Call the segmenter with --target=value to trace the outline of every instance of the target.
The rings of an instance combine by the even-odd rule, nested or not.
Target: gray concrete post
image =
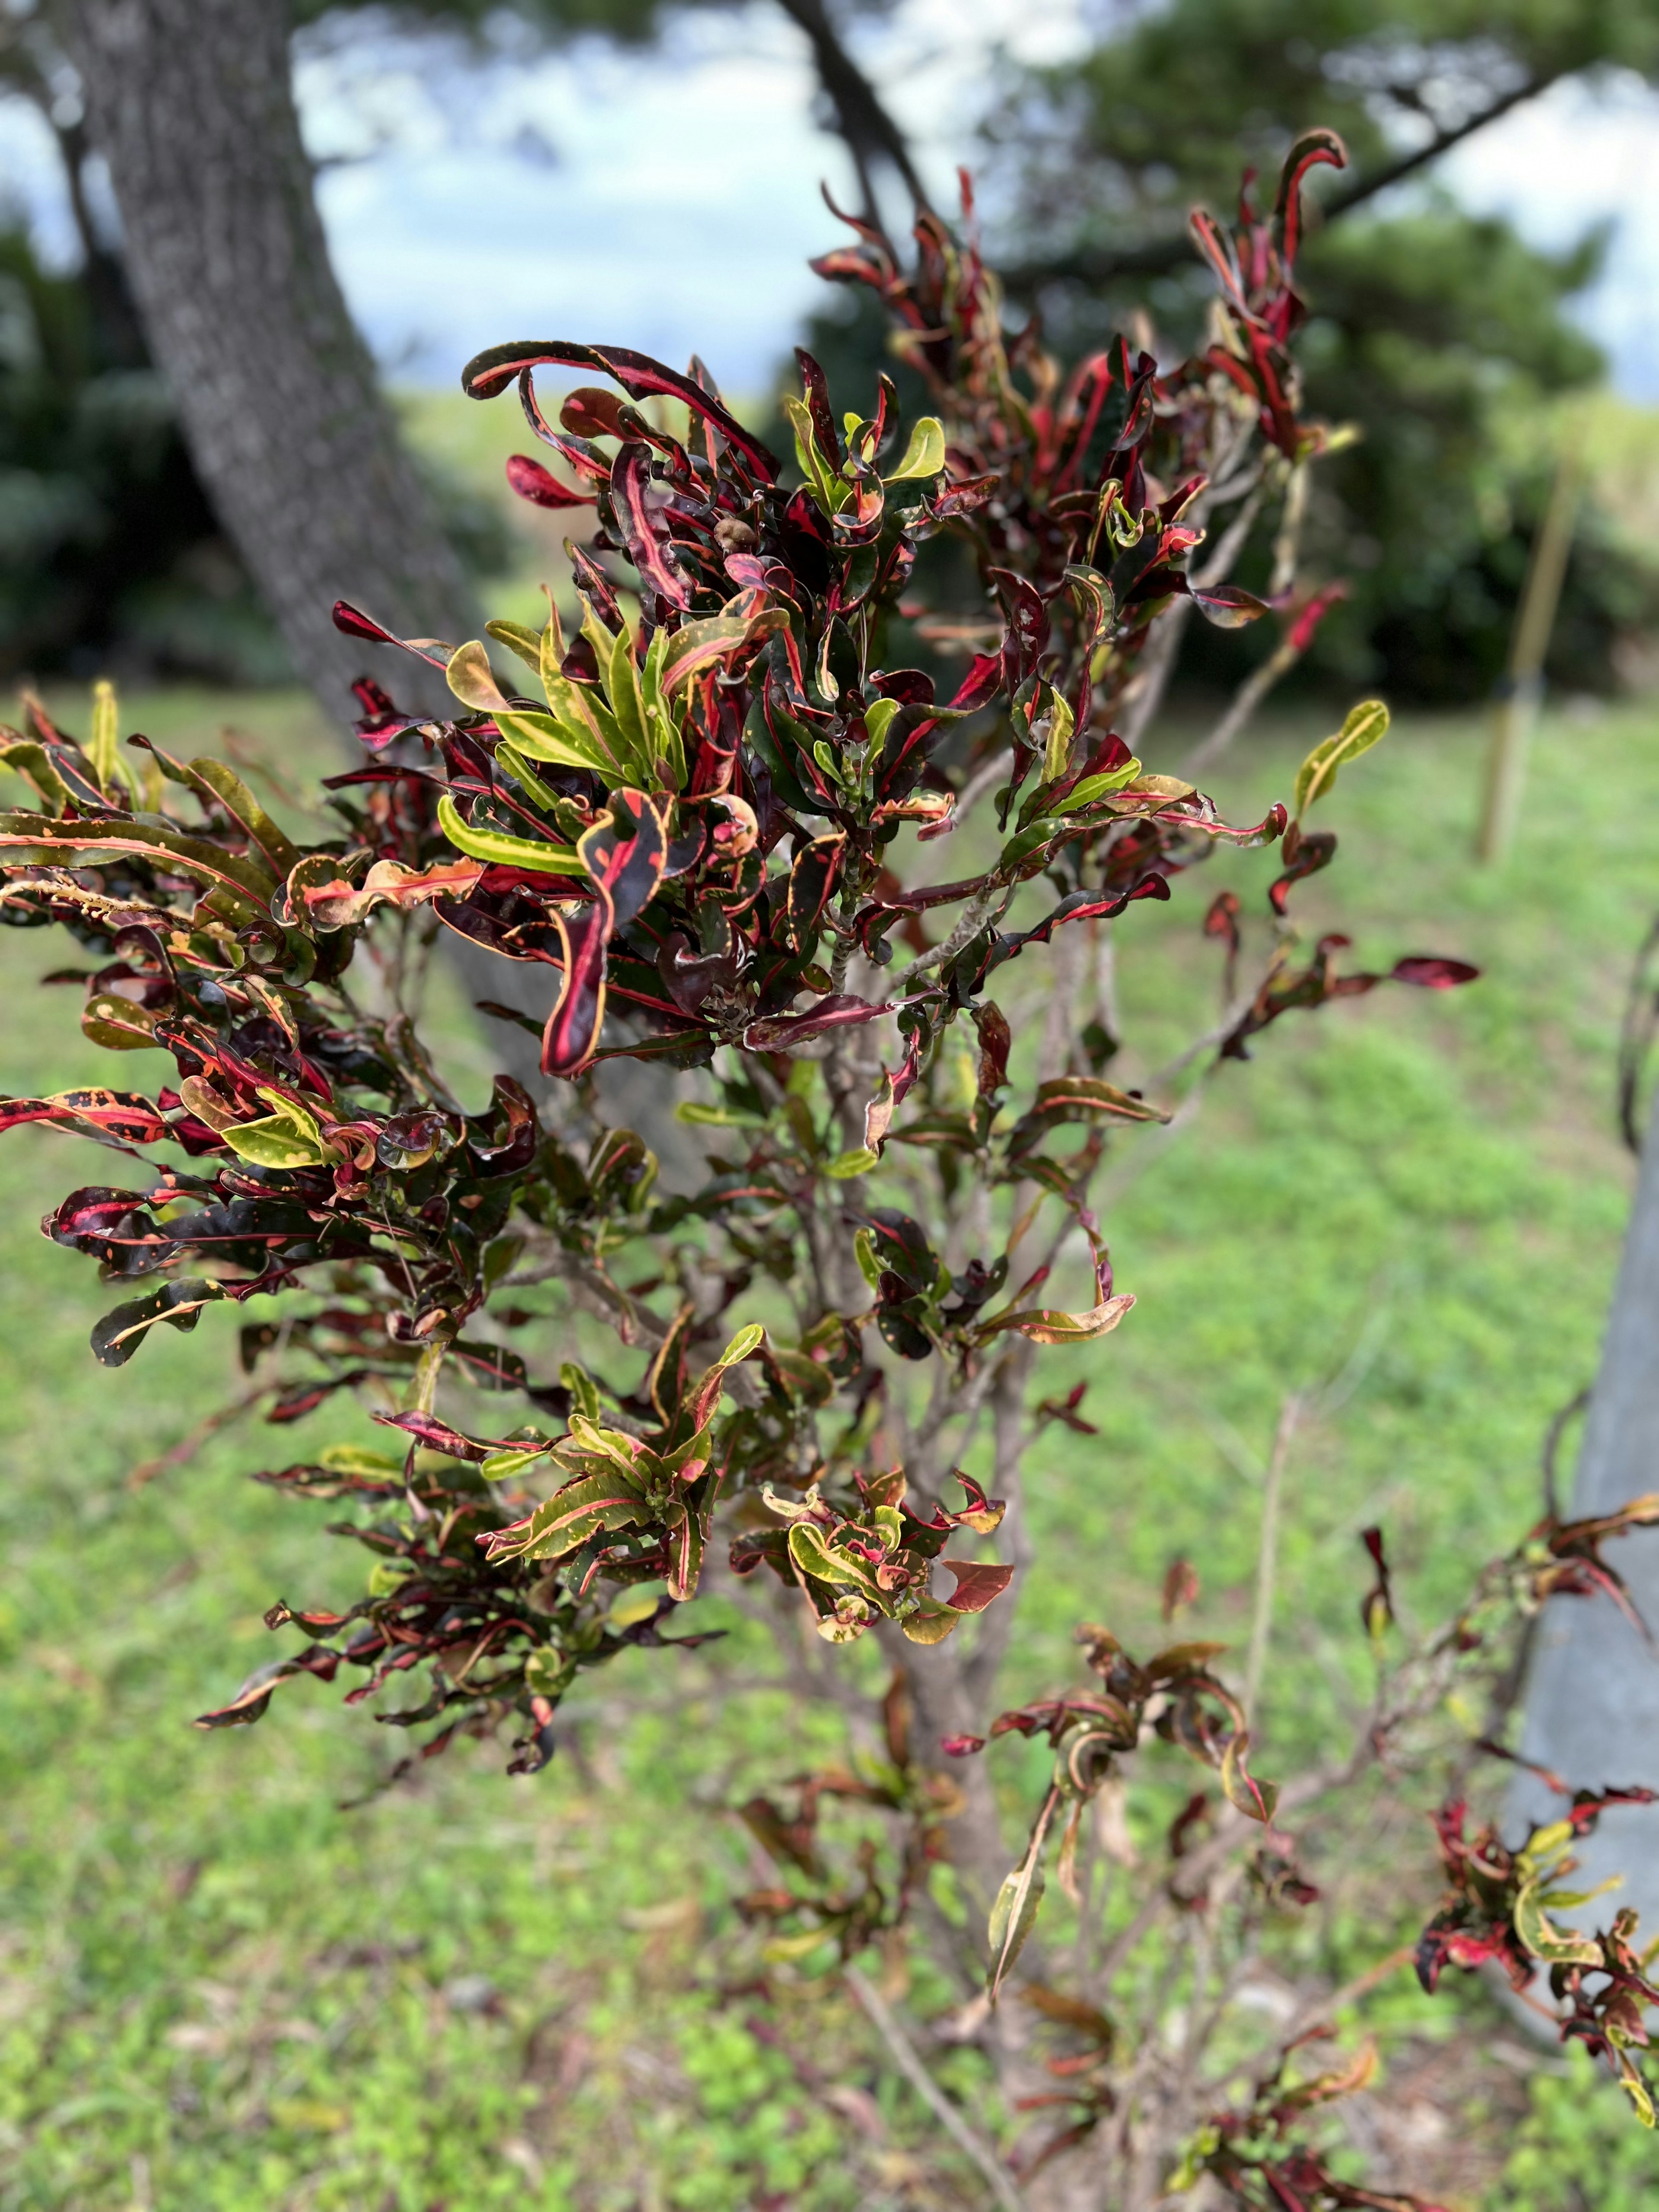
[[[1554,1600],[1544,1612],[1527,1686],[1522,1752],[1575,1788],[1659,1786],[1659,1661],[1610,1599],[1600,1596]],[[1576,1518],[1602,1513],[1659,1488],[1659,1102],[1656,1097],[1642,1156],[1638,1183],[1578,1463],[1571,1512]],[[1648,1941],[1659,1935],[1659,1806],[1613,1808],[1577,1851],[1583,1871],[1571,1879],[1573,1889],[1587,1888],[1613,1874],[1624,1877],[1620,1889],[1566,1916],[1575,1926],[1606,1928],[1620,1905],[1636,1905]],[[1616,1539],[1607,1554],[1627,1584],[1636,1608],[1659,1639],[1659,1528]],[[1527,1822],[1558,1817],[1561,1802],[1535,1778],[1519,1772],[1510,1794],[1506,1827],[1510,1841],[1525,1832]]]

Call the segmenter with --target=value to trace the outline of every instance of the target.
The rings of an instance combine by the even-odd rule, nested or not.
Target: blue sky
[[[380,359],[398,380],[441,385],[477,347],[505,337],[569,337],[634,345],[681,364],[695,346],[733,392],[755,391],[770,374],[817,288],[804,263],[836,237],[817,185],[847,186],[845,155],[812,119],[813,84],[803,41],[776,9],[759,0],[744,10],[684,19],[661,51],[645,55],[592,51],[482,70],[440,44],[419,49],[361,37],[309,52],[298,76],[308,142],[327,163],[319,193],[333,252],[351,304]],[[1615,383],[1631,397],[1659,402],[1659,99],[1635,81],[1615,79],[1601,86],[1565,85],[1477,137],[1442,167],[1441,179],[1469,204],[1507,212],[1539,243],[1564,245],[1599,219],[1616,219],[1607,272],[1582,313],[1611,355]],[[974,158],[977,98],[997,46],[1030,60],[1060,60],[1081,41],[1085,0],[900,0],[885,24],[864,34],[860,53],[914,137],[930,183],[947,204],[955,163]],[[50,251],[66,254],[69,242],[50,144],[33,117],[13,102],[0,105],[0,191],[28,210]]]

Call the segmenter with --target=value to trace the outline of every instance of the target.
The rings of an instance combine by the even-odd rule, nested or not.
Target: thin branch
[[[1569,71],[1559,65],[1528,76],[1456,125],[1443,127],[1422,146],[1333,195],[1322,210],[1327,222],[1360,205],[1426,166],[1517,106],[1541,94]]]
[[[1002,2212],[1026,2212],[1024,2203],[996,2153],[968,2124],[932,2076],[878,1990],[856,1966],[848,1964],[842,1972],[846,1984],[881,2036],[902,2075],[954,2143],[982,2174]]]
[[[918,215],[927,210],[929,199],[912,161],[906,136],[884,104],[878,91],[851,56],[839,35],[823,0],[778,0],[781,7],[808,39],[821,87],[834,114],[836,130],[846,143],[857,173],[866,215],[875,218],[879,213],[873,190],[872,166],[884,161],[895,170],[910,194]]]
[[[1572,1420],[1587,1408],[1591,1395],[1589,1387],[1581,1388],[1553,1416],[1547,1431],[1541,1453],[1541,1468],[1545,1510],[1552,1519],[1561,1519],[1561,1499],[1557,1462],[1562,1440]]]
[[[1253,717],[1267,694],[1295,664],[1300,655],[1286,639],[1241,683],[1230,706],[1214,728],[1182,764],[1182,772],[1188,780],[1196,779],[1228,749]]]
[[[1032,290],[1060,282],[1103,286],[1124,278],[1168,275],[1198,260],[1196,247],[1184,229],[1126,249],[1084,248],[1014,265],[1003,270],[1010,291]],[[1322,204],[1322,217],[1328,222],[1361,205],[1429,165],[1521,104],[1539,96],[1570,71],[1557,66],[1530,76],[1457,125],[1440,129],[1424,144],[1352,183]]]
[[[1246,1665],[1243,1704],[1253,1726],[1257,1722],[1257,1705],[1268,1644],[1275,1590],[1279,1518],[1284,1475],[1291,1442],[1304,1411],[1304,1401],[1299,1393],[1291,1392],[1283,1401],[1264,1486],[1255,1607]]]
[[[1121,735],[1133,751],[1136,748],[1160,706],[1175,669],[1194,602],[1185,595],[1174,602],[1155,622],[1152,639],[1142,659],[1139,679],[1122,720]],[[1192,580],[1206,589],[1226,579],[1243,549],[1262,501],[1263,486],[1256,483],[1212,550],[1208,561],[1194,572]],[[1213,488],[1196,503],[1195,514],[1200,520],[1224,495]],[[1238,445],[1217,466],[1217,475],[1237,456]]]
[[[1023,1484],[1024,1413],[1026,1389],[1033,1360],[1033,1346],[1024,1343],[1006,1354],[997,1367],[993,1398],[994,1412],[994,1467],[996,1486],[1004,1494],[1007,1510],[1003,1525],[1004,1544],[1022,1587],[1035,1553]],[[972,1650],[961,1661],[963,1681],[970,1703],[979,1705],[988,1699],[1007,1651],[1015,1616],[1014,1607],[1005,1603],[981,1616],[980,1633]]]
[[[277,1388],[269,1382],[258,1385],[207,1416],[168,1449],[133,1467],[126,1479],[125,1487],[130,1491],[139,1490],[161,1475],[189,1463],[212,1437],[245,1415]]]

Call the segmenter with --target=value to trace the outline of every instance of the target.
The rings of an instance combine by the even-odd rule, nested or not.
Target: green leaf
[[[810,410],[804,401],[797,395],[785,395],[781,402],[793,429],[797,462],[816,495],[819,504],[827,513],[834,514],[845,501],[848,488],[837,478],[818,449],[813,432]]]
[[[401,1475],[404,1458],[356,1443],[338,1443],[325,1447],[318,1455],[318,1463],[329,1472],[370,1478]]]
[[[886,472],[885,480],[890,483],[936,476],[944,469],[945,459],[945,436],[943,423],[937,416],[921,416],[915,425],[904,453],[897,469]]]
[[[131,1050],[154,1048],[155,1016],[143,1006],[113,994],[96,995],[88,1001],[82,1014],[81,1027],[89,1040],[105,1049]]]
[[[559,1376],[560,1383],[570,1395],[573,1403],[573,1412],[583,1415],[591,1422],[598,1423],[601,1409],[598,1388],[586,1369],[577,1363],[566,1361],[560,1365]]]
[[[842,1152],[830,1162],[823,1171],[830,1178],[836,1180],[852,1180],[868,1174],[879,1164],[879,1155],[868,1146],[862,1146]]]
[[[276,1091],[262,1087],[258,1094],[275,1108],[269,1116],[229,1126],[222,1133],[225,1143],[240,1157],[256,1165],[279,1170],[326,1164],[332,1156],[317,1121],[306,1109]]]
[[[888,1605],[872,1574],[862,1560],[828,1545],[820,1528],[808,1521],[793,1522],[789,1530],[788,1545],[792,1559],[799,1571],[831,1588],[850,1588],[857,1590],[885,1612]]]
[[[508,1480],[525,1472],[550,1448],[545,1442],[507,1449],[489,1454],[480,1463],[480,1472],[488,1481]]]
[[[647,787],[654,783],[653,750],[646,726],[638,672],[633,658],[631,637],[625,625],[612,642],[605,683],[610,702],[624,750],[621,764],[631,769],[639,781]]]
[[[817,766],[838,787],[848,788],[848,781],[836,754],[827,739],[818,738],[812,744],[812,756]]]
[[[902,1632],[908,1640],[924,1645],[932,1645],[941,1642],[952,1633],[963,1617],[963,1613],[944,1601],[927,1595],[922,1599],[915,1612],[906,1616],[900,1623]]]
[[[715,1364],[723,1369],[741,1362],[757,1348],[765,1335],[764,1325],[751,1322],[737,1332]]]
[[[588,769],[608,780],[617,774],[617,764],[593,731],[565,720],[532,710],[499,711],[495,718],[501,734],[520,754],[550,764]]]
[[[515,747],[504,740],[497,745],[495,759],[542,809],[550,813],[557,809],[560,795],[537,776]]]
[[[639,1489],[619,1468],[612,1467],[599,1473],[579,1475],[536,1509],[526,1522],[490,1534],[488,1554],[492,1562],[520,1556],[532,1559],[562,1558],[592,1536],[637,1523],[647,1517],[649,1510]]]
[[[1601,1960],[1601,1947],[1595,1939],[1576,1931],[1558,1929],[1547,1917],[1544,1908],[1547,1901],[1536,1881],[1523,1881],[1517,1893],[1512,1915],[1516,1933],[1528,1953],[1547,1965],[1598,1965]]]
[[[532,1693],[556,1699],[568,1688],[576,1672],[574,1660],[552,1647],[542,1647],[532,1652],[526,1662],[525,1672],[526,1688]]]
[[[583,872],[579,855],[574,848],[514,836],[496,830],[475,829],[462,819],[451,795],[446,792],[439,799],[436,811],[438,826],[456,848],[468,856],[494,865],[518,867],[553,875],[568,874],[580,877]]]
[[[684,1125],[720,1127],[757,1128],[767,1127],[767,1116],[738,1109],[694,1101],[686,1101],[674,1107],[674,1118]]]
[[[526,625],[511,621],[496,619],[487,622],[484,628],[490,636],[504,645],[539,676],[541,667],[541,637],[538,632]]]
[[[1060,803],[1066,815],[1076,812],[1102,797],[1121,789],[1141,774],[1141,763],[1136,758],[1132,758],[1118,769],[1081,779]]]
[[[20,738],[9,743],[0,743],[0,763],[25,776],[33,786],[52,817],[61,815],[68,800],[68,787],[41,744]]]
[[[728,1370],[747,1359],[764,1340],[764,1326],[753,1322],[738,1330],[720,1356],[689,1389],[683,1409],[696,1435],[679,1449],[682,1455],[694,1448],[717,1407]]]
[[[1298,818],[1332,787],[1340,768],[1353,760],[1380,741],[1389,727],[1389,711],[1381,701],[1363,702],[1349,712],[1339,733],[1322,741],[1310,752],[1297,773],[1294,787],[1292,812]]]
[[[246,834],[278,881],[286,878],[302,857],[300,850],[259,804],[240,775],[226,763],[210,757],[200,757],[187,763],[191,780],[199,793],[203,785]]]
[[[864,720],[872,746],[879,747],[884,740],[890,725],[899,711],[901,702],[892,698],[878,697],[865,709]]]

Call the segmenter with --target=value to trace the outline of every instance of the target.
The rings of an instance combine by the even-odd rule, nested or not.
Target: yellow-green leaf
[[[99,679],[93,686],[94,696],[88,755],[98,782],[107,795],[112,790],[118,772],[125,769],[118,751],[118,714],[116,694],[112,684],[106,679]]]
[[[1079,811],[1097,799],[1120,790],[1140,775],[1141,762],[1133,757],[1119,769],[1082,778],[1073,788],[1063,801],[1063,811],[1068,815]]]
[[[451,691],[465,705],[475,711],[494,714],[508,704],[495,678],[485,647],[481,641],[473,639],[457,647],[447,664],[447,677]]]
[[[945,434],[940,419],[929,416],[920,418],[915,424],[898,468],[885,473],[889,483],[936,476],[944,469],[945,456]]]
[[[501,619],[488,621],[485,627],[489,635],[505,646],[539,675],[541,665],[541,638],[539,633],[525,624]]]
[[[1069,704],[1059,692],[1051,690],[1048,737],[1045,744],[1043,776],[1045,782],[1056,782],[1063,776],[1069,759],[1073,728],[1073,717]]]
[[[274,1107],[271,1115],[228,1127],[222,1132],[226,1144],[240,1157],[253,1164],[278,1170],[325,1164],[332,1156],[317,1121],[307,1110],[275,1091],[261,1088],[258,1095]]]
[[[436,811],[438,826],[459,852],[489,864],[515,867],[556,875],[582,873],[580,860],[574,848],[518,836],[492,830],[477,829],[463,821],[450,793],[441,796]]]
[[[1340,769],[1374,746],[1387,733],[1390,719],[1388,708],[1381,701],[1370,700],[1358,704],[1347,715],[1340,732],[1314,747],[1299,769],[1294,786],[1293,812],[1298,818],[1333,786]]]
[[[495,716],[501,732],[522,756],[556,765],[588,769],[605,778],[615,777],[618,767],[593,730],[562,718],[534,711],[502,710]]]
[[[1535,1880],[1522,1882],[1516,1894],[1512,1917],[1516,1935],[1529,1954],[1549,1966],[1575,1964],[1594,1966],[1601,1962],[1601,1947],[1595,1938],[1572,1930],[1559,1930],[1548,1918],[1544,1908],[1546,1901]]]

